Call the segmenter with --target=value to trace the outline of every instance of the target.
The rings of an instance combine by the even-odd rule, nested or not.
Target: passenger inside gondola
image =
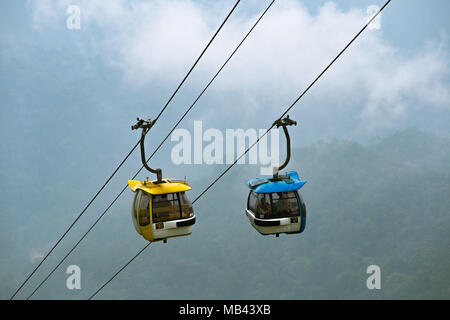
[[[260,197],[258,205],[257,212],[258,213],[260,218],[267,218],[270,214],[271,209],[270,204],[270,199],[268,194],[261,194]]]
[[[167,194],[156,195],[152,196],[152,205],[153,221],[154,223],[173,220],[180,219],[180,206],[178,200],[178,193],[171,193]]]
[[[294,216],[299,214],[298,205],[298,201],[295,192],[279,192],[272,194],[273,214],[273,218],[278,218]]]

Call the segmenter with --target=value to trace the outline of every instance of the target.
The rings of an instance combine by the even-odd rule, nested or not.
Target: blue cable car
[[[252,226],[260,233],[264,235],[268,235],[275,234],[277,238],[280,233],[293,234],[300,233],[304,231],[306,224],[306,206],[299,190],[306,182],[301,180],[296,172],[292,171],[283,175],[279,175],[279,171],[286,167],[290,159],[290,138],[286,127],[289,125],[296,125],[296,122],[287,117],[274,123],[278,127],[282,126],[287,140],[287,158],[283,164],[279,167],[274,169],[274,173],[273,177],[265,177],[247,180],[246,184],[250,189],[247,203],[246,214]]]
[[[294,170],[285,175],[280,175],[277,180],[271,177],[263,178],[250,179],[246,183],[250,190],[248,198],[246,213],[253,227],[259,232],[264,235],[285,233],[290,234],[303,232],[306,224],[306,207],[302,197],[298,190],[307,182],[301,181]]]

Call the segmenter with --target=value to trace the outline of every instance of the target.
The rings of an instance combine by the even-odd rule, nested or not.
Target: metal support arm
[[[287,126],[296,125],[297,125],[297,122],[289,118],[289,114],[283,119],[279,119],[274,123],[278,129],[281,125],[282,128],[283,126],[283,131],[285,135],[286,139],[287,154],[284,162],[281,166],[273,168],[274,174],[274,178],[278,178],[278,172],[286,167],[290,160],[291,155],[291,151],[290,138],[288,131]]]
[[[152,173],[157,175],[157,181],[160,182],[162,181],[162,171],[160,168],[156,169],[153,169],[148,166],[145,155],[145,148],[144,144],[145,140],[145,137],[147,133],[151,128],[154,125],[155,121],[151,121],[151,119],[147,120],[145,120],[137,118],[138,122],[137,121],[136,125],[131,126],[132,130],[142,129],[141,140],[140,138],[141,159],[142,163],[145,168]]]

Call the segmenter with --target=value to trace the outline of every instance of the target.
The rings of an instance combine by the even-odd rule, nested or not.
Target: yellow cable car
[[[161,169],[153,169],[148,166],[146,161],[144,145],[145,136],[156,121],[138,119],[138,123],[132,127],[133,130],[142,128],[142,134],[140,142],[141,154],[141,160],[145,168],[152,173],[157,174],[157,180],[151,181],[146,180],[144,181],[128,180],[128,184],[130,188],[135,194],[132,206],[132,220],[136,231],[149,241],[161,241],[166,242],[168,238],[190,235],[196,220],[191,203],[185,192],[192,189],[186,181],[170,179],[162,179],[162,173]]]
[[[140,181],[132,180],[128,181],[129,186],[135,195],[132,207],[132,218],[136,231],[149,241],[158,241],[162,240],[166,241],[168,238],[182,236],[190,235],[196,220],[191,204],[185,192],[192,189],[186,181],[180,181],[168,179],[164,179],[160,182],[156,181]]]
[[[306,182],[299,179],[297,172],[293,171],[284,175],[279,175],[279,172],[286,167],[290,160],[291,154],[290,139],[287,127],[298,123],[287,116],[285,118],[276,120],[274,124],[277,128],[282,127],[286,138],[286,144],[287,152],[285,162],[279,167],[273,167],[274,171],[273,177],[265,177],[248,180],[246,183],[250,189],[247,203],[246,214],[252,226],[260,233],[264,235],[275,234],[277,238],[280,233],[293,234],[300,233],[304,231],[306,223],[306,207],[299,190]]]

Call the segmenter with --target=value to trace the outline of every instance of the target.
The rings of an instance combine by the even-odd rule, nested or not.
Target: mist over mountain
[[[450,217],[450,66],[448,0],[393,0],[304,95],[304,91],[365,24],[384,0],[276,0],[226,66],[220,69],[271,1],[245,0],[238,5],[144,141],[148,155],[153,152],[174,125],[191,133],[193,154],[210,143],[205,137],[195,140],[195,124],[224,134],[228,129],[266,130],[301,94],[301,98],[288,113],[299,125],[291,130],[292,158],[287,170],[296,170],[307,183],[301,190],[308,211],[306,230],[301,235],[262,236],[252,228],[244,213],[248,192],[245,180],[260,176],[260,165],[238,164],[194,204],[197,221],[192,236],[152,244],[95,298],[130,299],[450,299]],[[130,130],[137,117],[155,119],[234,4],[236,0],[129,1],[78,0],[0,1],[0,137],[0,298],[8,299],[74,221],[140,137],[140,132]],[[148,243],[134,229],[130,215],[133,194],[126,184],[141,166],[140,152],[136,149],[16,298],[25,299],[123,189],[123,194],[55,273],[35,294],[32,299],[86,299]],[[170,138],[151,159],[150,166],[163,169],[163,177],[186,178],[194,189],[188,195],[194,200],[227,165],[177,164],[172,155],[178,142]],[[81,267],[81,290],[66,289],[67,269],[71,264]],[[369,290],[366,285],[369,265],[379,265],[381,272],[381,290]],[[219,74],[198,101],[196,99],[218,70]],[[78,11],[79,25],[74,29],[68,23],[78,15],[70,10]],[[135,179],[154,178],[144,170]],[[194,100],[196,106],[178,123]],[[280,133],[280,152],[284,154],[284,140]],[[224,148],[224,156],[234,152]]]
[[[364,146],[351,141],[337,140],[318,143],[294,150],[288,170],[297,170],[307,183],[301,190],[307,206],[307,229],[300,235],[261,236],[251,227],[244,212],[248,193],[245,180],[259,175],[255,166],[239,165],[234,168],[194,205],[197,223],[191,236],[169,240],[167,244],[154,243],[102,291],[96,298],[121,299],[448,299],[450,295],[450,165],[450,140],[410,128]],[[35,295],[35,299],[86,299],[147,243],[135,233],[130,216],[131,192],[127,192],[120,201]],[[14,226],[2,215],[0,282],[1,298],[8,298],[21,280],[40,260],[58,233],[51,228],[63,229],[70,221],[63,221],[56,215],[64,206],[64,198],[51,203],[47,214],[36,216],[29,209],[33,204],[26,197],[19,208],[5,206],[2,200],[1,210],[16,215]],[[91,209],[86,217],[47,261],[18,298],[24,298],[53,267],[100,212]],[[79,265],[82,273],[82,289],[70,291],[64,286],[68,276],[64,270],[71,264]],[[381,270],[381,290],[369,290],[366,286],[368,265],[378,265]],[[216,166],[214,175],[190,181],[194,188],[190,193],[192,200],[226,167]],[[77,197],[69,194],[66,199]]]

